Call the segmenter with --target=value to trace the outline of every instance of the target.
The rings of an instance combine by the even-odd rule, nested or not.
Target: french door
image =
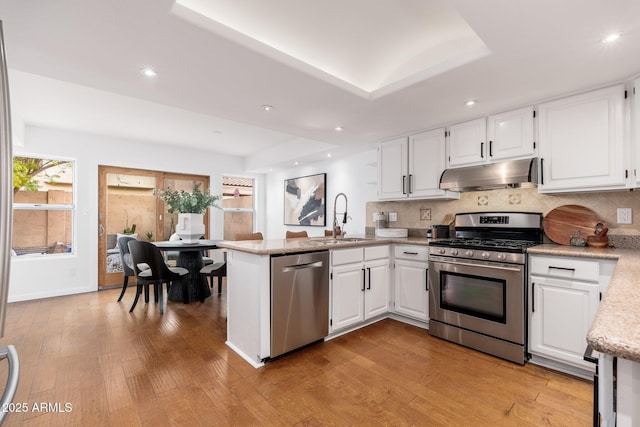
[[[178,190],[192,191],[194,183],[199,183],[202,189],[209,188],[209,176],[180,174],[158,171],[115,167],[111,166],[99,166],[99,221],[98,266],[99,270],[98,281],[99,287],[106,287],[123,284],[123,276],[120,256],[117,248],[117,235],[132,234],[140,240],[157,241],[167,240],[175,230],[177,219],[177,213],[171,214],[167,212],[163,201],[154,194],[154,190],[170,188]],[[208,211],[204,219],[206,229],[204,237],[208,237]]]

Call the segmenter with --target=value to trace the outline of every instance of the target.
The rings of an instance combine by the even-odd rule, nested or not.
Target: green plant
[[[212,195],[209,189],[200,190],[200,184],[194,183],[192,192],[190,193],[183,190],[173,190],[169,187],[165,190],[155,190],[155,194],[159,196],[163,201],[169,205],[168,213],[172,213],[176,212],[185,213],[205,214],[207,207],[211,206],[220,209],[222,208],[214,203],[221,199],[222,195]]]
[[[149,232],[145,232],[147,233],[145,234],[148,241],[152,241],[153,239],[153,232],[151,231],[147,231]]]
[[[135,223],[130,227],[127,226],[123,231],[124,234],[134,234],[136,230],[136,225]]]

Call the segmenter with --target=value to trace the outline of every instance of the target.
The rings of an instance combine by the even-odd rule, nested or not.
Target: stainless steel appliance
[[[311,343],[322,339],[328,335],[329,319],[329,251],[324,251],[281,256],[273,256],[271,260],[271,354],[272,358]]]
[[[455,218],[455,238],[434,240],[430,243],[429,256],[429,278],[432,286],[429,296],[429,334],[521,364],[526,361],[526,280],[527,274],[526,247],[542,243],[542,213],[489,212],[457,214]]]
[[[445,170],[441,176],[440,185],[440,189],[454,191],[472,191],[505,188],[534,187],[538,184],[537,159],[531,159],[513,160],[484,164],[484,165],[455,168]],[[491,144],[488,150],[491,151]]]
[[[11,122],[10,117],[8,81],[2,23],[0,20],[0,337],[4,336],[4,328],[10,273],[10,262],[13,192]],[[5,408],[12,401],[18,386],[19,374],[19,363],[17,353],[13,345],[0,347],[0,360],[7,358],[9,365],[7,383],[0,402],[1,407]],[[8,412],[3,410],[0,413],[0,425]]]

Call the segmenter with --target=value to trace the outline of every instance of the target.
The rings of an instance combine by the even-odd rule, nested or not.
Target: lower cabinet
[[[550,361],[552,365],[559,364],[558,369],[566,366],[568,372],[588,377],[585,373],[595,371],[594,365],[583,360],[584,353],[587,346],[586,338],[599,306],[600,296],[606,289],[616,264],[615,260],[603,260],[572,257],[537,255],[531,254],[529,258],[528,300],[529,328],[529,351],[532,356],[532,361],[545,365]],[[578,368],[576,372],[569,367]]]
[[[428,247],[422,246],[399,245],[394,248],[394,255],[395,275],[394,279],[395,291],[395,299],[394,312],[421,320],[427,321],[429,317],[428,308],[428,292],[429,288],[428,277]]]
[[[352,326],[389,311],[390,259],[390,251],[389,246],[371,246],[369,247],[348,249],[332,251],[330,332]]]
[[[532,277],[531,283],[530,344],[529,351],[533,354],[537,354],[571,364],[571,365],[589,370],[594,370],[594,364],[582,360],[586,345],[586,337],[599,305],[599,283],[588,283],[550,278]]]

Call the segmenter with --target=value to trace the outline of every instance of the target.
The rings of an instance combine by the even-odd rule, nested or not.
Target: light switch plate
[[[617,208],[617,223],[620,224],[632,224],[632,208]]]
[[[393,212],[388,214],[388,221],[392,222],[397,221],[397,213]]]

